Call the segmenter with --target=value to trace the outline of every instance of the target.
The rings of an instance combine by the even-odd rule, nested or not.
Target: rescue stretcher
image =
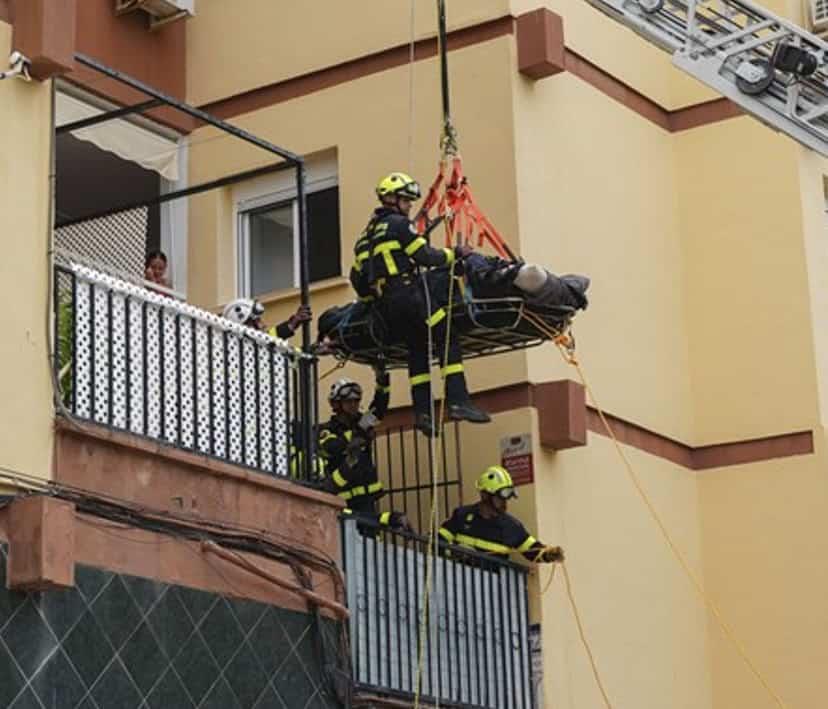
[[[577,309],[570,306],[531,304],[523,297],[476,298],[464,293],[463,298],[456,298],[451,310],[453,331],[457,333],[464,359],[487,356],[538,346],[549,339],[526,314],[539,318],[553,331],[560,333],[568,331]],[[408,358],[405,344],[391,340],[390,330],[379,311],[369,305],[357,302],[345,308],[340,321],[327,331],[320,331],[320,337],[328,337],[328,349],[338,358],[372,366],[383,361],[388,369],[407,367]]]

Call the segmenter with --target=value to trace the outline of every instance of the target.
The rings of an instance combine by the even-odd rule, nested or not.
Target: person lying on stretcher
[[[567,307],[574,311],[586,309],[588,302],[586,294],[591,281],[587,276],[569,274],[558,276],[538,265],[506,261],[497,257],[490,257],[474,253],[466,257],[464,262],[465,278],[474,298],[487,299],[522,297],[527,304],[538,307]],[[319,342],[324,344],[318,354],[327,354],[334,350],[338,327],[350,322],[358,322],[366,317],[371,305],[361,302],[354,302],[344,306],[331,308],[322,313],[318,320]],[[448,301],[449,270],[433,270],[428,275],[433,301],[436,307],[443,307]],[[462,295],[457,287],[454,291],[454,298],[457,303]]]

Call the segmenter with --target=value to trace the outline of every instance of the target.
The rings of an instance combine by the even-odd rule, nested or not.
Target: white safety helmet
[[[223,310],[223,317],[239,324],[244,324],[251,318],[256,318],[261,317],[264,313],[264,307],[257,301],[247,298],[239,298],[228,303]]]
[[[360,400],[362,397],[362,388],[358,383],[350,379],[342,378],[332,384],[329,394],[328,399],[331,403],[339,401],[350,400]]]

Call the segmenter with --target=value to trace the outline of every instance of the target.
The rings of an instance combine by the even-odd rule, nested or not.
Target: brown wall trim
[[[728,99],[722,98],[673,110],[667,109],[572,50],[564,47],[560,19],[548,10],[535,11],[519,17],[505,16],[450,32],[448,40],[448,50],[458,49],[516,33],[518,55],[525,64],[522,72],[535,79],[553,75],[562,55],[564,69],[668,132],[679,132],[742,115],[743,111]],[[409,44],[405,44],[205,104],[200,107],[221,119],[227,119],[333,87],[408,63],[410,56]],[[418,41],[415,45],[415,62],[437,55],[437,40],[433,38]],[[540,24],[542,28],[535,27],[533,31],[516,31],[516,27]],[[549,22],[540,23],[539,13],[550,15]],[[541,40],[556,46],[542,46]]]
[[[373,74],[407,64],[410,59],[410,46],[405,44],[364,56],[335,65],[205,104],[201,108],[219,118],[224,119],[253,111],[329,88]],[[504,16],[492,20],[449,32],[447,47],[451,51],[512,34],[514,30],[514,17]],[[437,55],[437,38],[416,41],[414,51],[415,61],[420,61]]]
[[[345,506],[337,496],[296,484],[290,481],[248,470],[247,468],[196,454],[170,446],[163,445],[149,439],[115,431],[100,426],[87,424],[77,425],[59,416],[55,421],[55,430],[60,434],[95,440],[133,451],[146,453],[174,463],[192,467],[204,474],[219,478],[227,478],[237,482],[274,491],[310,502],[323,504],[338,509]],[[60,470],[57,469],[55,479],[60,481]]]
[[[516,37],[518,60],[518,72],[535,81],[567,71],[664,130],[673,133],[742,115],[743,111],[728,99],[721,98],[674,110],[669,110],[598,66],[576,52],[566,47],[562,17],[546,8],[542,8],[520,15],[516,20]]]
[[[0,21],[3,21],[9,23],[12,21],[11,14],[10,0],[0,0]]]
[[[625,106],[665,130],[671,131],[669,112],[660,105],[597,66],[588,60],[567,48],[565,52],[564,62],[566,70],[584,81],[609,97]]]
[[[486,390],[478,392],[473,395],[475,403],[491,414],[495,414],[527,407],[532,405],[532,387],[526,383],[519,383],[495,389]],[[408,406],[391,409],[383,420],[380,429],[385,430],[390,428],[407,427],[413,426],[413,408]],[[439,402],[436,403],[439,411]]]
[[[743,109],[726,98],[718,98],[699,104],[689,106],[669,112],[670,132],[678,132],[744,115]]]
[[[296,544],[313,548],[333,559],[339,560],[340,544],[337,517],[344,504],[339,497],[237,466],[211,460],[128,434],[116,433],[95,425],[74,426],[59,418],[56,424],[53,481],[100,496],[125,501],[137,507],[190,520],[195,524],[211,523],[256,530],[292,538]]]
[[[746,440],[692,447],[609,414],[604,414],[617,439],[622,443],[693,470],[700,470],[744,464],[814,453],[813,433],[809,430]],[[590,431],[604,436],[608,435],[597,411],[592,407],[587,408],[587,426]]]
[[[201,543],[116,523],[75,510],[70,540],[54,534],[50,535],[50,553],[58,546],[60,553],[71,552],[71,562],[154,580],[164,583],[180,585],[226,596],[247,598],[294,611],[307,612],[309,607],[303,598],[221,560],[207,555],[199,548]],[[246,558],[258,566],[289,581],[296,580],[291,568],[265,557],[240,552]],[[331,600],[341,601],[329,575],[317,570],[309,569],[314,590]],[[7,542],[14,553],[15,537],[21,530],[14,528],[10,506],[0,509],[0,541]],[[18,553],[27,553],[25,545],[18,542]],[[323,615],[330,615],[323,607]]]
[[[566,48],[564,60],[566,70],[584,81],[611,98],[668,132],[675,133],[743,115],[743,110],[727,98],[721,98],[673,110],[669,110],[571,50]]]
[[[14,49],[19,51],[29,59],[31,76],[35,79],[42,81],[70,72],[74,64],[77,7],[76,0],[14,0],[12,6],[14,15],[12,45]]]
[[[794,432],[753,439],[693,447],[610,414],[604,413],[619,443],[633,447],[691,470],[700,470],[745,464],[794,456],[814,453],[813,435],[811,431]],[[540,436],[544,445],[544,432],[566,430],[569,435],[561,446],[553,439],[554,444],[544,446],[556,450],[585,444],[578,435],[581,415],[574,410],[572,398],[550,401],[549,392],[551,387],[560,388],[561,382],[530,383],[523,382],[473,394],[474,402],[489,412],[495,414],[531,406],[538,409]],[[382,429],[413,425],[412,407],[402,407],[391,411],[383,421]],[[586,405],[584,414],[586,418],[586,429],[599,435],[608,436],[596,410]],[[581,387],[576,382],[568,382],[570,389]],[[567,422],[562,428],[561,419]]]

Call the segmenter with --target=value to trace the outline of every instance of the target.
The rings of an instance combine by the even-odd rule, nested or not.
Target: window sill
[[[293,288],[274,291],[256,297],[256,300],[264,305],[275,304],[292,300],[298,297],[300,293],[300,288]],[[349,286],[350,282],[348,278],[343,276],[337,276],[310,284],[309,289],[310,294],[314,294],[336,289],[345,286]]]

